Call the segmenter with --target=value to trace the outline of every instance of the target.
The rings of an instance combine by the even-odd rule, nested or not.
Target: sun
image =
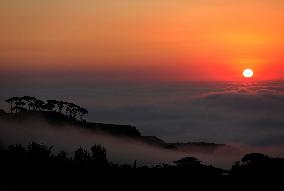
[[[249,69],[245,69],[243,72],[243,76],[247,78],[249,78],[253,77],[254,73],[253,70]]]

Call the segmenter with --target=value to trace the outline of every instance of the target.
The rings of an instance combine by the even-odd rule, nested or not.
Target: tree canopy
[[[39,99],[35,97],[28,96],[24,96],[22,97],[12,97],[6,100],[5,101],[10,104],[10,111],[11,113],[15,113],[27,111],[43,111],[58,112],[63,114],[64,109],[65,110],[65,114],[71,118],[76,119],[77,119],[77,116],[80,116],[80,120],[84,122],[84,116],[88,115],[88,110],[76,104],[64,101],[52,100],[48,100],[44,101]]]

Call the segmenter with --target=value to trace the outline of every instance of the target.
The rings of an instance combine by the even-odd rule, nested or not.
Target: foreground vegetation
[[[0,151],[0,166],[2,170],[2,173],[15,175],[24,177],[36,175],[36,176],[40,175],[42,177],[50,173],[55,175],[62,174],[66,177],[70,176],[74,177],[81,176],[82,173],[91,177],[102,176],[106,173],[111,177],[111,172],[131,176],[134,174],[152,176],[156,178],[176,176],[220,176],[224,175],[239,176],[271,176],[278,175],[283,176],[284,172],[284,158],[272,158],[266,155],[258,153],[253,153],[245,155],[241,160],[236,162],[229,171],[211,166],[205,165],[195,157],[186,157],[176,161],[173,161],[173,165],[167,164],[160,164],[151,167],[147,166],[137,166],[136,160],[131,164],[126,164],[120,165],[108,162],[106,149],[100,145],[95,145],[90,148],[90,152],[80,147],[74,152],[74,156],[69,156],[67,152],[61,151],[56,154],[52,151],[52,147],[46,145],[38,144],[33,142],[26,147],[19,145],[12,145],[7,148]]]

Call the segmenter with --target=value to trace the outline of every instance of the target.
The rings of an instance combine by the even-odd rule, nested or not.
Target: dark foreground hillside
[[[35,143],[32,143],[26,147],[19,145],[12,145],[7,148],[0,151],[0,170],[1,168],[0,188],[4,187],[21,189],[26,188],[32,188],[40,190],[60,188],[56,186],[67,188],[71,187],[81,189],[87,187],[96,188],[100,186],[108,187],[113,185],[126,187],[135,184],[141,185],[152,183],[165,185],[169,183],[179,182],[179,184],[186,183],[192,186],[197,184],[199,187],[210,186],[214,180],[220,181],[247,180],[251,181],[255,179],[268,181],[272,177],[275,181],[283,177],[284,167],[284,159],[280,158],[271,158],[263,154],[255,153],[246,155],[239,161],[232,165],[232,169],[228,171],[208,165],[205,165],[195,157],[187,157],[174,161],[174,165],[165,164],[161,164],[154,166],[137,166],[135,161],[132,165],[126,164],[121,165],[110,163],[106,156],[107,151],[100,145],[95,145],[90,148],[91,152],[86,151],[80,147],[74,152],[74,156],[69,156],[66,152],[62,151],[57,154],[52,154],[52,147]],[[208,183],[199,185],[203,180]]]

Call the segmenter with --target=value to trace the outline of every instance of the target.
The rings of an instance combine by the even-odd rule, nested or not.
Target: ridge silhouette
[[[26,123],[28,125],[36,119],[44,119],[48,123],[52,125],[61,126],[68,125],[89,130],[96,132],[100,132],[109,134],[113,136],[136,140],[149,145],[159,148],[187,153],[197,152],[212,153],[221,148],[227,149],[230,152],[239,152],[236,148],[223,144],[200,142],[171,143],[166,142],[163,140],[154,136],[142,136],[142,135],[135,126],[125,125],[106,124],[102,123],[87,122],[83,117],[88,114],[87,109],[73,103],[63,101],[51,100],[43,101],[37,98],[29,96],[25,96],[21,97],[13,97],[5,100],[10,106],[11,113],[8,114],[3,111],[3,113],[0,112],[0,119],[16,122],[21,124]]]

